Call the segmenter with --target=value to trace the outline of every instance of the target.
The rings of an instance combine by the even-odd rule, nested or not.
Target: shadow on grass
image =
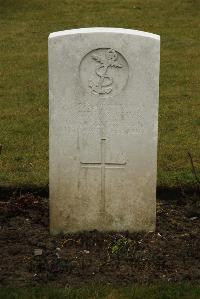
[[[8,199],[12,197],[16,197],[27,193],[32,193],[33,195],[48,198],[49,196],[49,187],[48,185],[44,186],[25,185],[24,185],[20,186],[16,186],[8,187],[0,186],[0,200],[4,200]]]
[[[9,199],[9,198],[14,196],[14,197],[22,195],[27,193],[31,193],[37,196],[48,198],[49,196],[49,187],[48,185],[44,186],[24,185],[20,186],[16,186],[10,187],[0,186],[0,200],[4,200]],[[162,186],[158,186],[157,188],[156,197],[161,200],[178,200],[188,196],[192,196],[195,194],[200,196],[200,190],[198,186],[194,184],[193,186],[168,187]]]

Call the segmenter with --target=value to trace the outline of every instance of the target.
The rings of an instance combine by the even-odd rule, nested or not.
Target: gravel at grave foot
[[[159,281],[177,282],[184,281],[200,282],[200,219],[198,211],[195,207],[194,200],[180,201],[158,201],[157,208],[157,227],[156,232],[146,233],[102,233],[95,231],[86,233],[50,236],[48,229],[48,201],[43,198],[35,197],[31,194],[26,194],[16,198],[12,198],[6,202],[0,202],[1,213],[0,224],[0,285],[15,285],[20,286],[30,284],[34,285],[48,283],[54,286],[68,286],[92,282],[98,282],[128,284],[133,282],[144,283]]]

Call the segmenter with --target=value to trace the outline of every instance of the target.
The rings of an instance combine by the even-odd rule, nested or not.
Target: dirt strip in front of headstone
[[[0,221],[0,284],[21,286],[28,285],[48,284],[54,286],[69,286],[100,282],[126,285],[132,283],[178,282],[185,281],[200,282],[200,221],[199,198],[195,196],[177,200],[158,200],[157,207],[157,227],[155,232],[143,233],[113,232],[105,233],[94,231],[82,233],[53,236],[49,235],[49,221],[48,200],[28,193],[23,195],[11,197],[9,201],[0,201],[1,214]]]

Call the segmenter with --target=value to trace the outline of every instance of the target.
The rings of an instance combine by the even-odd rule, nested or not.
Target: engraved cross
[[[100,209],[103,214],[105,211],[105,170],[108,168],[124,168],[125,164],[126,166],[126,162],[124,163],[110,163],[106,162],[105,157],[106,142],[106,138],[102,138],[101,141],[101,162],[97,162],[87,163],[81,162],[81,166],[85,168],[100,168],[101,170],[101,207]]]

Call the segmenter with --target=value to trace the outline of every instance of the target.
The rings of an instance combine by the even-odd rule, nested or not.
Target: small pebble
[[[39,256],[42,255],[43,251],[42,249],[34,249],[34,254],[35,256]]]
[[[57,258],[60,259],[61,258],[59,254],[57,252],[56,254]]]
[[[197,219],[199,217],[191,217],[190,220],[192,220],[192,221]]]

